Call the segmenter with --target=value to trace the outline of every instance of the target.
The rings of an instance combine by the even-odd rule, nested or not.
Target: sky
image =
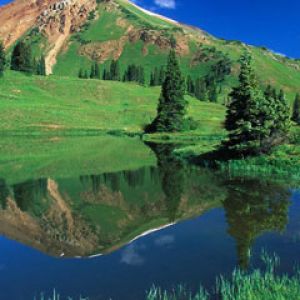
[[[142,7],[186,24],[197,26],[211,34],[217,37],[232,40],[239,40],[252,45],[260,46],[264,46],[276,52],[295,58],[300,58],[300,0],[134,0],[134,2]],[[0,0],[0,5],[10,2],[10,0]]]

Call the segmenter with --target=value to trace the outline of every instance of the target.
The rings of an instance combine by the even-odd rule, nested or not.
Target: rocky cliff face
[[[31,28],[35,26],[38,16],[50,5],[56,1],[54,0],[17,0],[9,4],[0,8],[0,37],[3,41],[5,46],[8,47],[11,45],[22,36]]]
[[[20,38],[34,29],[41,33],[47,39],[47,44],[44,49],[44,53],[46,62],[46,73],[51,74],[58,55],[63,49],[67,49],[69,38],[73,33],[80,32],[81,28],[89,21],[89,17],[93,14],[93,18],[103,18],[98,13],[96,0],[16,0],[10,4],[0,8],[0,37],[4,42],[6,48],[10,47]],[[138,25],[133,23],[125,17],[128,12],[121,14],[124,10],[118,1],[110,0],[104,0],[101,5],[107,13],[114,13],[118,11],[120,16],[116,22],[110,25],[115,28],[124,28],[124,33],[120,38],[109,40],[103,42],[95,41],[82,45],[78,51],[78,54],[97,60],[102,63],[111,58],[118,59],[123,52],[125,45],[129,43],[133,44],[141,40],[144,44],[143,53],[145,57],[148,53],[148,46],[152,45],[161,50],[165,50],[170,48],[170,42],[168,30],[147,28],[143,23]],[[185,27],[177,23],[173,24],[181,28],[178,32],[174,33],[177,40],[177,52],[181,55],[189,55],[189,43],[191,39],[189,35],[183,33]],[[193,35],[192,39],[200,43],[206,43],[206,34],[199,31],[198,35]],[[147,12],[141,9],[139,9],[145,13]],[[154,18],[161,18],[157,16]]]
[[[52,67],[55,63],[57,54],[62,48],[72,32],[73,34],[81,26],[84,24],[90,12],[96,8],[96,0],[61,0],[57,1],[53,0],[17,0],[10,4],[0,8],[0,18],[1,22],[0,27],[0,39],[3,40],[5,47],[9,47],[32,28],[36,28],[47,37],[49,44],[49,50],[46,56],[46,68],[47,74],[52,74]]]
[[[56,62],[56,56],[62,49],[71,34],[77,31],[85,22],[89,15],[96,7],[96,0],[61,0],[50,4],[37,18],[37,25],[39,29],[47,38],[50,45],[50,50],[46,56],[46,74],[52,74],[52,68]]]

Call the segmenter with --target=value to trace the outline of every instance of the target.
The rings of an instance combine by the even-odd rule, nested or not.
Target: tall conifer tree
[[[186,112],[187,103],[184,98],[185,90],[185,81],[182,75],[176,55],[174,49],[172,49],[169,54],[165,80],[162,86],[162,89],[157,110],[157,116],[153,123],[149,126],[148,131],[153,132],[171,132],[182,131],[184,127],[184,120]]]
[[[300,94],[297,94],[295,98],[294,104],[293,105],[293,109],[292,120],[298,124],[299,126],[300,124]]]
[[[239,84],[231,93],[231,102],[228,107],[225,125],[226,128],[229,132],[229,140],[224,143],[227,149],[243,154],[255,154],[269,150],[269,140],[272,133],[272,128],[274,128],[274,120],[275,116],[274,111],[274,105],[269,104],[273,101],[263,95],[259,88],[252,65],[252,58],[249,53],[245,53],[241,59],[241,71],[239,77]]]
[[[0,77],[2,77],[3,76],[6,64],[6,57],[3,43],[0,40]]]

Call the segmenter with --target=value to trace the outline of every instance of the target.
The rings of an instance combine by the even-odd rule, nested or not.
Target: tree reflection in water
[[[228,180],[224,182],[228,192],[227,197],[223,203],[226,215],[228,226],[228,233],[235,239],[239,266],[246,270],[249,266],[251,248],[256,238],[265,232],[274,231],[283,232],[288,222],[288,210],[290,203],[290,193],[287,188],[274,183],[257,179],[235,179],[233,180]]]
[[[175,144],[160,144],[148,143],[148,145],[155,153],[157,157],[157,164],[161,181],[162,188],[164,192],[165,196],[165,201],[166,209],[170,222],[174,221],[178,218],[177,213],[181,200],[181,198],[184,192],[185,182],[185,170],[182,162],[178,159],[172,153],[175,148]]]

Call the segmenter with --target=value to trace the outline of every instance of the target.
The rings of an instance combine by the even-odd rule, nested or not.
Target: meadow
[[[0,82],[0,135],[96,135],[108,133],[124,132],[128,134],[141,134],[145,126],[151,122],[156,114],[156,109],[161,88],[150,88],[131,83],[94,80],[86,80],[56,76],[43,77],[39,76],[27,76],[19,73],[8,71]],[[200,101],[186,95],[189,105],[188,116],[192,117],[198,124],[197,134],[219,134],[223,132],[222,123],[225,113],[225,106]]]

